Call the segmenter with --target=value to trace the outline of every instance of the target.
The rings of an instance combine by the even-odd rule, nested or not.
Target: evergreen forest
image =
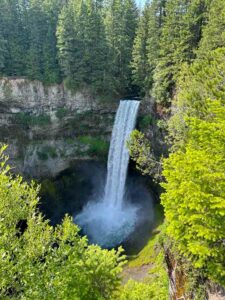
[[[131,157],[140,173],[157,186],[164,216],[162,224],[158,228],[141,256],[133,262],[125,254],[122,248],[108,250],[89,243],[86,237],[80,236],[78,226],[74,224],[72,217],[66,215],[60,225],[52,226],[39,209],[40,186],[33,182],[27,182],[20,175],[15,176],[7,162],[6,145],[1,146],[0,157],[0,299],[65,300],[152,300],[182,299],[199,300],[211,299],[209,291],[219,290],[225,300],[225,0],[148,0],[141,9],[134,0],[0,0],[0,77],[19,78],[41,82],[46,86],[62,84],[72,91],[88,90],[95,97],[100,96],[110,103],[121,98],[137,97],[153,106],[154,119],[145,119],[142,128],[153,124],[163,136],[166,151],[156,153],[151,141],[141,127],[133,131],[127,144]],[[144,261],[151,253],[151,279],[145,282],[134,281],[122,282],[122,272],[125,265],[139,264],[139,259]],[[182,288],[171,296],[171,271],[177,265]]]

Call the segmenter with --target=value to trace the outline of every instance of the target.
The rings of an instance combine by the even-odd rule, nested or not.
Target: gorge
[[[87,300],[225,300],[225,67],[225,0],[146,0],[144,6],[138,8],[136,0],[1,0],[0,5],[0,258],[0,299]]]

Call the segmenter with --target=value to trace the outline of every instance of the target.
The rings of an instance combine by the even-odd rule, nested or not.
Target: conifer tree
[[[6,42],[4,38],[3,37],[1,30],[0,28],[0,75],[3,75],[4,74],[5,60],[6,51],[5,46]],[[1,24],[0,27],[1,29]]]
[[[193,117],[186,118],[186,123],[188,126],[187,141],[183,149],[174,152],[165,160],[163,165],[164,169],[163,173],[167,182],[161,185],[165,188],[165,192],[162,196],[162,203],[165,209],[165,213],[167,221],[167,232],[175,241],[180,252],[190,260],[195,268],[201,268],[205,276],[225,286],[225,247],[224,243],[225,233],[225,139],[225,105],[219,100],[205,100],[205,118]]]
[[[50,1],[46,1],[33,0],[29,2],[28,15],[29,39],[28,37],[29,45],[27,55],[26,73],[29,78],[33,79],[37,79],[42,81],[46,83],[52,83],[59,82],[60,78],[60,73],[59,66],[57,58],[56,37],[55,35],[58,18],[58,14],[60,10],[61,6],[57,0]]]
[[[134,83],[138,85],[142,90],[143,93],[149,95],[153,82],[153,76],[159,54],[159,42],[161,34],[165,12],[165,0],[153,0],[150,4],[146,4],[142,15],[140,19],[138,28],[134,44],[132,60],[133,77]]]
[[[148,62],[147,43],[149,28],[148,24],[149,20],[149,6],[147,3],[144,8],[143,13],[141,16],[139,21],[135,39],[134,41],[134,45],[132,53],[132,60],[131,65],[132,69],[133,81],[140,89],[143,94],[144,94],[149,91],[148,90],[149,84],[148,85],[150,73]]]
[[[109,54],[110,58],[111,66],[110,70],[114,88],[116,93],[121,94],[126,93],[129,89],[131,82],[131,68],[130,63],[132,56],[132,50],[135,34],[137,23],[137,10],[135,2],[132,0],[126,0],[122,1],[118,0],[111,0],[106,7],[107,12],[105,21],[106,27],[106,31],[107,39],[109,46]]]
[[[183,66],[182,71],[178,80],[177,83],[178,92],[173,102],[175,114],[170,119],[168,123],[169,125],[169,133],[173,147],[171,148],[176,149],[181,147],[185,144],[187,137],[187,132],[186,117],[194,116],[204,118],[206,114],[205,108],[206,104],[206,99],[221,99],[225,104],[225,87],[223,83],[225,76],[225,48],[223,47],[207,53],[203,57],[196,59],[189,67],[187,64]]]
[[[18,75],[24,75],[25,66],[24,53],[26,53],[26,44],[27,38],[25,24],[23,23],[23,19],[25,8],[25,3],[18,0],[0,0],[0,18],[2,41],[4,41],[5,64],[4,71],[5,75],[13,76]]]
[[[201,38],[199,49],[197,53],[198,57],[203,56],[209,52],[210,51],[225,46],[225,5],[223,0],[214,0],[210,3],[207,21],[206,25],[203,27],[202,40]]]
[[[153,94],[158,102],[169,102],[174,92],[175,83],[181,67],[182,63],[191,61],[195,57],[195,53],[200,37],[200,33],[206,7],[205,0],[197,0],[191,1],[181,0],[168,0],[166,6],[166,15],[160,42],[160,55],[154,75],[154,81]]]
[[[106,91],[108,83],[107,78],[108,67],[107,54],[108,52],[102,14],[102,1],[96,0],[81,1],[79,2],[71,0],[64,7],[61,14],[57,32],[58,40],[58,45],[61,64],[68,84],[72,87],[77,88],[87,85],[94,91]]]

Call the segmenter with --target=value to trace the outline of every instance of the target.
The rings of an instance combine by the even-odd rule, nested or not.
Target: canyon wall
[[[7,151],[9,155],[11,164],[14,168],[14,171],[22,174],[27,177],[44,177],[55,176],[63,170],[67,169],[74,160],[79,159],[88,159],[92,157],[104,155],[107,150],[107,145],[110,138],[115,113],[118,105],[118,101],[110,102],[95,98],[86,90],[75,92],[67,90],[63,84],[45,87],[41,82],[22,79],[0,78],[0,142],[7,143],[9,146]]]
[[[107,154],[111,133],[116,111],[119,103],[119,98],[111,101],[99,97],[95,97],[86,89],[75,92],[68,90],[63,84],[48,86],[44,86],[40,81],[31,81],[21,78],[0,78],[0,142],[8,144],[7,154],[10,156],[10,163],[15,173],[19,173],[28,178],[55,177],[62,171],[70,167],[76,160],[85,159],[107,159]],[[159,136],[150,123],[146,124],[146,115],[151,117],[153,110],[153,106],[149,100],[141,101],[139,113],[139,121],[144,115],[144,126],[150,139]],[[157,141],[153,143],[157,146]]]

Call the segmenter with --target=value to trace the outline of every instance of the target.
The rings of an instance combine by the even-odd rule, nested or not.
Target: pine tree
[[[220,47],[224,47],[225,45],[225,8],[224,1],[222,0],[213,0],[210,4],[207,23],[203,28],[202,39],[201,38],[199,49],[197,53],[198,57],[203,56],[209,52],[211,50],[213,50]]]
[[[195,51],[198,45],[202,23],[203,23],[204,13],[206,9],[205,0],[197,0],[191,1],[181,0],[168,0],[166,7],[166,16],[164,22],[160,43],[160,55],[154,75],[154,81],[153,94],[157,101],[162,102],[166,102],[170,101],[174,91],[176,80],[183,62],[191,62],[191,60],[195,58]]]
[[[3,35],[0,28],[0,75],[3,75],[4,74],[5,62],[6,49],[5,45],[6,47],[6,42],[4,38],[3,39]],[[0,27],[1,29],[1,25],[0,23]]]
[[[169,133],[174,150],[181,147],[185,144],[187,137],[187,130],[186,117],[194,116],[204,118],[205,114],[206,99],[221,99],[225,104],[225,87],[223,83],[225,75],[225,48],[218,48],[218,49],[210,52],[202,58],[196,59],[191,66],[186,65],[183,66],[182,71],[177,83],[178,92],[174,100],[173,104],[175,112],[169,121]]]
[[[23,23],[23,19],[25,8],[25,4],[18,0],[0,0],[0,19],[2,40],[4,44],[5,62],[4,73],[9,76],[24,75],[25,65],[24,57],[24,53],[26,53],[26,42],[27,38],[25,24]]]
[[[165,209],[165,213],[167,221],[167,232],[177,243],[178,250],[190,260],[195,268],[201,268],[205,276],[225,286],[225,247],[224,243],[225,235],[225,134],[225,105],[219,100],[205,100],[205,118],[191,117],[186,119],[188,127],[187,140],[184,148],[171,154],[168,159],[165,159],[163,165],[164,169],[163,173],[167,182],[161,185],[165,188],[165,192],[162,196],[162,203]]]
[[[149,5],[147,4],[146,3],[143,13],[140,18],[137,30],[132,53],[132,62],[131,62],[133,82],[138,86],[142,93],[142,94],[146,94],[147,93],[149,88],[149,83],[148,85],[150,74],[149,67],[148,63],[147,42],[149,31],[148,25],[149,19]]]
[[[147,42],[148,63],[150,67],[149,80],[149,89],[152,89],[153,82],[153,78],[155,67],[156,69],[157,62],[159,58],[160,40],[161,35],[164,22],[165,14],[165,10],[166,0],[153,0],[151,4],[150,10],[149,13],[149,23],[148,21],[149,32]]]
[[[61,80],[61,72],[58,60],[56,30],[58,19],[59,14],[63,6],[63,2],[58,0],[46,0],[42,2],[43,10],[46,14],[47,20],[46,28],[47,26],[47,33],[43,40],[44,66],[44,82],[49,83],[59,83]]]
[[[54,0],[48,1],[31,0],[29,4],[28,12],[29,44],[29,48],[27,54],[26,72],[27,76],[31,79],[37,79],[49,84],[50,83],[60,82],[60,71],[58,62],[57,58],[56,37],[55,35],[58,16],[61,6],[58,1]]]
[[[108,68],[108,62],[107,57],[108,49],[106,41],[102,12],[102,1],[98,0],[94,0],[82,1],[79,3],[72,0],[64,7],[61,14],[57,32],[58,40],[58,45],[61,64],[68,84],[74,88],[81,88],[86,85],[95,92],[101,92],[105,93],[108,89],[108,80],[107,76]]]
[[[85,40],[85,59],[86,57],[85,66],[85,82],[89,84],[94,92],[107,93],[108,91],[108,86],[109,82],[107,81],[108,63],[108,56],[107,58],[108,50],[108,46],[106,40],[104,23],[103,22],[103,16],[102,12],[103,8],[101,0],[88,0],[87,3],[87,14],[84,16],[86,20],[84,20],[86,24],[84,26],[85,34],[84,32]]]
[[[153,82],[153,76],[159,54],[159,43],[165,12],[165,0],[153,0],[151,3],[146,5],[144,9],[143,14],[140,19],[138,28],[134,44],[132,60],[133,77],[134,83],[138,85],[141,89],[143,94],[149,95]]]
[[[109,50],[109,54],[111,65],[110,71],[113,82],[114,89],[117,94],[122,94],[127,93],[130,88],[131,82],[131,68],[130,63],[132,56],[132,50],[135,34],[137,23],[137,10],[135,2],[132,0],[126,0],[122,1],[118,0],[111,0],[106,7],[106,20],[105,18],[107,40],[110,48]]]

